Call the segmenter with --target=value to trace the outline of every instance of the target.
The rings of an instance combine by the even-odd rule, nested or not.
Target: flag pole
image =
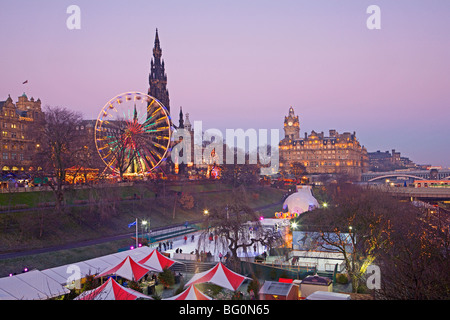
[[[138,248],[138,220],[136,217],[136,248]]]

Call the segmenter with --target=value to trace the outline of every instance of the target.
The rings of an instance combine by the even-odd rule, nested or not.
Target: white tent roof
[[[43,300],[63,295],[70,292],[68,289],[64,287],[52,278],[49,277],[39,270],[34,270],[25,273],[9,277],[0,278],[0,299],[11,300]]]
[[[308,300],[351,300],[351,298],[349,294],[338,293],[334,292],[322,291],[315,291],[306,298]]]
[[[159,252],[157,249],[153,249],[150,253],[143,257],[142,258],[141,260],[136,260],[143,265],[151,268],[156,271],[161,272],[163,272],[164,268],[168,268],[173,265],[176,261],[167,257]]]
[[[51,278],[58,282],[58,283],[62,285],[66,285],[67,283],[67,276],[64,276],[52,269],[45,269],[47,270],[42,270],[41,272]]]
[[[188,286],[188,288],[179,294],[162,300],[212,300],[212,298],[206,295],[200,291],[192,284]]]
[[[235,291],[245,280],[250,278],[241,275],[229,269],[219,262],[212,268],[206,271],[194,274],[194,275],[185,285],[185,287],[190,285],[200,283],[209,282],[230,290]]]
[[[42,271],[36,270],[10,277],[0,278],[0,300],[14,300],[21,299],[25,300],[46,299],[62,295],[69,292],[66,286],[89,275],[95,275],[106,269],[114,266],[121,262],[128,255],[135,260],[140,260],[147,256],[153,250],[144,245],[143,247],[107,255],[101,257],[47,269]],[[79,268],[79,273],[74,269]]]
[[[42,272],[50,277],[54,278],[57,281],[62,285],[67,285],[69,278],[73,281],[79,280],[89,275],[93,275],[98,272],[97,268],[90,265],[84,262],[78,262],[43,270]],[[75,269],[79,268],[79,274]]]
[[[3,300],[16,300],[16,298],[10,294],[4,291],[0,288],[0,301]]]
[[[89,260],[83,261],[87,264],[91,266],[92,266],[93,273],[97,274],[98,273],[107,268],[112,266],[112,263],[107,262],[105,259],[98,258],[94,258]]]
[[[145,295],[129,288],[123,287],[110,277],[104,284],[99,287],[92,290],[86,291],[80,294],[75,300],[135,300],[139,298],[149,299],[154,300],[149,296]]]
[[[119,258],[121,262],[125,257],[130,256],[133,260],[137,261],[142,259],[146,256],[151,253],[152,249],[151,248],[146,246],[144,246],[131,250],[122,251],[117,253],[112,254],[111,256]]]
[[[145,257],[152,250],[148,247],[144,246],[136,249],[123,251],[118,253],[111,254],[87,260],[47,269],[42,271],[45,274],[53,278],[59,283],[63,285],[67,285],[68,278],[74,281],[79,280],[89,275],[95,275],[106,269],[118,264],[129,255],[135,260]],[[74,273],[72,267],[77,267],[81,270],[79,274]]]

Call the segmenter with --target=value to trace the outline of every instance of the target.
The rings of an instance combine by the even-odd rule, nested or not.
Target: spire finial
[[[179,128],[184,128],[184,122],[182,108],[180,105],[179,121]]]
[[[159,47],[159,41],[158,28],[156,28],[155,41],[155,45],[157,42]]]
[[[134,104],[134,115],[133,120],[136,121],[137,119],[137,115],[136,104]]]

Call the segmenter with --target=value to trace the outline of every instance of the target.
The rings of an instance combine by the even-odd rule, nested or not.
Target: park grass
[[[4,253],[43,248],[126,234],[132,234],[135,230],[128,228],[128,224],[138,219],[150,221],[150,228],[152,229],[169,225],[182,224],[186,221],[197,221],[203,219],[203,210],[227,203],[232,195],[226,186],[221,192],[207,192],[211,191],[220,191],[220,187],[208,185],[203,187],[199,185],[194,188],[169,188],[174,191],[179,191],[188,189],[195,199],[195,206],[191,209],[185,209],[175,202],[173,198],[163,199],[154,197],[154,193],[140,188],[125,187],[115,190],[116,194],[125,197],[144,194],[143,198],[136,200],[117,201],[113,205],[115,210],[105,210],[101,213],[96,206],[84,205],[69,207],[66,212],[58,213],[53,209],[45,208],[15,212],[0,212],[0,252]],[[0,276],[21,270],[26,266],[42,269],[88,259],[97,256],[116,252],[121,248],[134,244],[131,236],[125,240],[68,250],[61,250],[51,253],[46,253],[18,258],[0,260]],[[254,208],[270,205],[281,201],[285,191],[266,187],[248,188],[250,206]],[[273,217],[274,212],[281,210],[281,205],[258,211],[263,217]],[[90,195],[86,191],[70,195],[79,200]],[[20,193],[25,196],[17,201],[32,200],[28,193]]]
[[[37,269],[38,270],[42,270],[87,260],[101,256],[116,253],[118,248],[130,245],[131,241],[130,239],[123,239],[105,243],[76,248],[36,254],[23,256],[15,258],[0,260],[0,277],[4,277],[14,273],[21,273],[26,268],[29,270]]]

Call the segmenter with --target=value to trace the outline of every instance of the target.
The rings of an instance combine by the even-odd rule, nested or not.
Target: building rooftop
[[[312,276],[307,276],[306,278],[302,280],[302,284],[322,285],[329,286],[332,282],[329,278],[323,277],[316,275]]]
[[[294,284],[292,283],[287,283],[271,281],[265,281],[259,292],[261,294],[282,295],[288,295],[291,289]]]

